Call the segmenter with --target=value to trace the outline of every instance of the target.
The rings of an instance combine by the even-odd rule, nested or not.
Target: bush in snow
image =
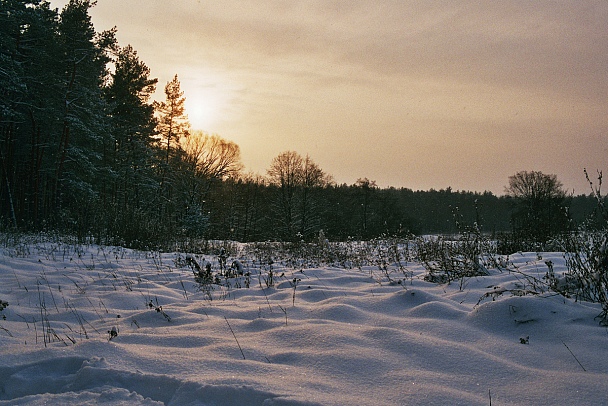
[[[425,280],[436,283],[449,283],[453,281],[471,277],[488,275],[487,269],[482,260],[482,255],[491,255],[493,251],[492,244],[481,233],[477,227],[465,230],[453,240],[441,236],[428,238],[420,238],[416,239],[417,258],[428,271]]]
[[[578,299],[602,304],[602,312],[598,315],[603,325],[608,325],[608,211],[605,205],[606,198],[601,195],[602,173],[598,171],[598,184],[595,188],[586,171],[584,171],[597,202],[595,213],[589,219],[587,224],[583,224],[578,232],[570,234],[564,243],[566,250],[565,257],[568,270],[563,278],[556,280],[559,292],[564,294],[573,295]]]

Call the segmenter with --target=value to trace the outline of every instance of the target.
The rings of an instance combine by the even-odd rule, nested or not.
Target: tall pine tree
[[[129,45],[119,50],[115,63],[115,68],[111,82],[104,91],[107,102],[111,136],[104,147],[104,161],[107,168],[107,174],[103,191],[103,205],[106,211],[106,222],[110,235],[129,241],[140,239],[150,231],[146,230],[147,218],[151,215],[148,202],[156,195],[158,186],[153,173],[154,163],[154,140],[156,121],[154,117],[154,108],[149,101],[156,88],[157,80],[149,78],[150,70],[139,58],[136,51]]]
[[[180,137],[189,136],[190,126],[185,110],[185,100],[184,93],[180,88],[180,83],[176,74],[172,81],[168,82],[165,87],[165,92],[166,100],[163,102],[156,102],[155,105],[158,117],[158,123],[157,127],[159,136],[160,143],[165,149],[165,165],[169,166],[171,158],[178,155]]]
[[[160,199],[158,203],[159,214],[163,222],[168,229],[174,229],[179,226],[179,222],[187,208],[178,194],[179,190],[176,186],[177,179],[184,170],[184,152],[180,146],[180,139],[189,135],[190,131],[190,126],[185,110],[185,97],[176,74],[172,81],[168,82],[165,87],[166,101],[154,103],[158,121],[157,128],[159,144],[163,155],[162,162],[160,166]]]
[[[107,65],[110,61],[109,53],[116,45],[113,30],[96,36],[88,10],[95,4],[88,0],[71,0],[61,12],[58,30],[58,40],[62,49],[61,68],[63,76],[62,80],[63,110],[61,114],[61,128],[54,143],[55,173],[53,197],[58,213],[76,221],[77,232],[86,232],[94,212],[92,205],[98,198],[102,150],[105,138],[109,136],[109,129],[104,114],[106,110],[102,93],[102,89],[109,76]]]
[[[49,9],[48,3],[37,1],[13,1],[0,1],[0,89],[0,170],[2,175],[0,179],[0,209],[3,216],[15,227],[39,222],[38,213],[44,206],[45,182],[45,152],[50,134],[53,130],[58,109],[57,92],[53,85],[58,82],[56,65],[59,49],[56,38],[58,16],[55,11]]]

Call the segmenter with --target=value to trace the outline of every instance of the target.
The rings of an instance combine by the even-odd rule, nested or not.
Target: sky
[[[509,176],[523,170],[555,174],[569,192],[579,194],[591,192],[583,171],[586,167],[593,177],[608,166],[608,3],[604,1],[437,1],[319,0],[315,1],[233,0],[100,0],[90,12],[97,32],[117,26],[120,46],[131,44],[159,82],[156,99],[164,100],[164,85],[177,74],[186,98],[187,113],[193,128],[212,133],[239,144],[245,170],[264,175],[273,158],[288,149],[308,156],[339,183],[354,184],[360,177],[375,180],[379,187],[404,187],[416,190],[453,189],[503,194]],[[50,5],[61,9],[67,0],[53,0]]]

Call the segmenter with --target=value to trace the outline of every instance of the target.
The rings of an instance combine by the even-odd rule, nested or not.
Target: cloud
[[[107,0],[96,7],[105,20],[118,20],[119,32],[155,47],[158,59],[168,55],[173,61],[183,60],[187,64],[206,64],[219,69],[289,75],[318,75],[321,71],[331,78],[357,70],[360,76],[370,75],[446,79],[467,83],[480,82],[522,87],[550,88],[558,84],[562,90],[590,89],[592,81],[604,86],[608,57],[599,46],[607,43],[608,5],[604,2],[540,2],[526,3],[510,1],[477,4],[458,1],[416,2],[404,1],[307,1],[303,2],[259,1],[217,2],[189,0],[177,2],[132,0],[127,4],[117,0]],[[133,18],[126,7],[136,9],[139,17]]]

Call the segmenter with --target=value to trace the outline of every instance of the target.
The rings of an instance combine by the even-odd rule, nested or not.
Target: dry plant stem
[[[296,307],[295,306],[296,289],[298,284],[301,280],[302,279],[294,278],[293,281],[290,282],[293,288],[292,302],[292,306]]]
[[[43,307],[46,311],[45,303],[44,305],[43,295],[41,295],[40,288],[40,284],[38,283],[37,289],[38,287],[39,307],[40,311],[41,321],[43,329],[43,334],[44,346],[47,347],[46,335],[45,328],[44,320]]]
[[[285,325],[287,326],[288,321],[287,317],[287,313],[285,308],[284,308],[279,304],[280,309],[284,312],[285,316]]]
[[[234,338],[241,353],[244,360],[246,359],[243,351],[233,330],[230,325],[225,315],[224,318]]]
[[[189,300],[187,291],[184,284],[182,279],[180,279],[180,283],[183,291],[184,292],[184,296],[186,300]]]
[[[8,337],[13,337],[13,336],[10,332],[10,331],[5,328],[1,326],[0,325],[0,330],[4,331],[10,336]]]
[[[578,359],[570,349],[565,343],[566,342],[562,341],[563,344],[570,353],[572,355],[579,365],[583,370],[583,371],[587,372],[583,365],[582,365]]]
[[[272,309],[271,305],[270,305],[268,297],[264,288],[262,286],[261,289],[264,294],[266,301],[271,313],[273,312]]]
[[[22,287],[16,273],[14,269],[12,269],[12,271],[14,275],[17,282],[19,288],[23,288]],[[25,290],[28,291],[26,287],[24,285]]]

